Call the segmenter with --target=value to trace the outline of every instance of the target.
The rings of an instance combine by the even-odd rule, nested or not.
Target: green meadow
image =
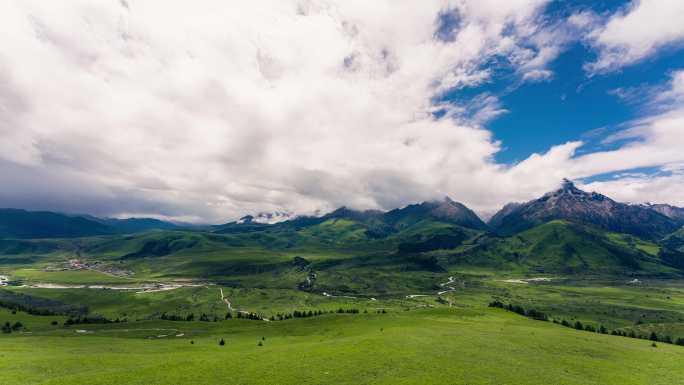
[[[535,321],[498,309],[437,308],[431,309],[394,310],[384,314],[326,315],[312,318],[273,322],[238,320],[211,322],[177,322],[145,321],[129,325],[83,326],[64,328],[36,327],[35,335],[17,334],[3,337],[0,367],[4,384],[175,384],[186,383],[209,384],[446,384],[677,384],[684,376],[684,347],[658,343],[655,347],[648,341],[573,330],[548,322]],[[218,345],[221,338],[226,345]]]
[[[153,231],[132,235],[115,235],[73,239],[4,241],[0,274],[8,276],[9,286],[0,287],[0,323],[7,332],[0,333],[0,373],[4,384],[433,384],[678,384],[684,376],[684,347],[676,344],[684,335],[684,283],[676,269],[660,261],[659,244],[622,234],[607,233],[561,221],[550,222],[507,238],[436,222],[419,221],[389,236],[374,238],[351,220],[330,220],[301,228],[278,227],[258,232]],[[72,259],[86,265],[87,269],[70,266]],[[505,305],[505,310],[488,306],[494,301]]]

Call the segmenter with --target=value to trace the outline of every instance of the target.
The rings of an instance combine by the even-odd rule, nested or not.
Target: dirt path
[[[553,280],[555,278],[547,277],[536,277],[538,278],[518,279],[511,279],[503,280],[500,282],[513,283],[524,284],[528,284],[531,282],[548,282]]]
[[[437,294],[442,295],[449,292],[455,291],[456,289],[450,285],[457,283],[453,276],[450,276],[447,282],[441,283],[440,282],[439,287],[446,288],[446,290],[439,291]]]
[[[446,293],[456,291],[456,288],[452,287],[451,285],[458,283],[457,282],[453,276],[449,276],[447,282],[440,283],[439,286],[445,290],[438,291],[436,294],[438,295],[442,295]],[[406,299],[410,299],[429,296],[428,294],[412,294],[406,296]]]
[[[232,307],[231,303],[228,298],[225,297],[223,291],[221,287],[220,290],[220,297],[222,302],[226,303],[228,310],[230,311],[234,310]]]
[[[358,297],[350,296],[339,296],[330,294],[326,292],[323,292],[322,295],[326,297],[333,298],[343,298],[354,299],[358,299]]]

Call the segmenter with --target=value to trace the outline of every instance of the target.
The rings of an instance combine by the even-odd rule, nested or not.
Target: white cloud
[[[567,42],[568,28],[538,23],[545,1],[353,1],[295,1],[231,2],[200,0],[192,2],[140,1],[73,1],[67,5],[37,0],[0,2],[0,44],[0,146],[0,205],[110,215],[135,214],[198,221],[218,221],[264,211],[311,213],[344,205],[360,208],[388,208],[448,194],[478,210],[491,211],[508,201],[529,199],[556,186],[561,178],[621,167],[615,159],[624,155],[608,153],[574,157],[581,142],[562,144],[511,167],[495,163],[494,156],[501,146],[480,124],[506,111],[495,97],[487,95],[464,105],[435,105],[433,100],[448,89],[483,84],[492,76],[486,62],[503,58],[522,79],[540,80],[550,76],[546,67]],[[651,147],[625,147],[630,158],[661,153],[653,162],[682,161],[671,139],[678,115],[669,124],[664,117],[643,123],[650,128],[640,134]],[[448,41],[435,39],[436,17],[446,10],[458,13],[458,25]],[[447,119],[432,118],[436,108],[447,109]],[[592,156],[603,162],[603,166],[592,165]],[[451,119],[465,112],[471,119]],[[658,146],[667,141],[664,153]]]
[[[73,1],[68,5],[39,1],[5,1],[0,7],[3,53],[0,57],[0,151],[4,187],[0,188],[1,205],[41,206],[106,215],[136,213],[217,221],[251,212],[278,210],[308,213],[344,204],[361,208],[387,208],[448,193],[468,201],[479,185],[502,169],[491,160],[499,148],[489,132],[476,125],[504,112],[494,97],[469,106],[474,119],[469,123],[432,118],[433,98],[449,88],[481,84],[490,76],[483,64],[492,57],[514,57],[537,32],[532,25],[546,1],[440,1],[399,3],[392,1],[275,1],[230,3],[204,0],[192,2],[140,1]],[[458,13],[452,42],[435,39],[436,17],[445,10]],[[534,50],[511,65],[523,66],[537,58]],[[460,106],[445,106],[455,112]]]
[[[684,90],[682,83],[684,77],[684,70],[672,72],[671,80],[664,86],[652,87],[648,99],[643,102],[649,106],[650,114],[633,122],[624,129],[606,138],[605,142],[612,143],[619,141],[627,142],[614,150],[597,152],[575,157],[571,153],[567,153],[566,159],[561,161],[561,166],[573,179],[608,173],[654,167],[664,172],[653,175],[642,173],[627,173],[616,175],[616,179],[590,183],[587,187],[621,200],[637,203],[646,202],[668,203],[684,206],[684,181],[682,172],[684,163]]]
[[[592,74],[616,70],[639,61],[655,53],[662,48],[669,45],[682,43],[684,39],[684,2],[680,0],[633,0],[627,8],[614,14],[603,24],[593,23],[597,26],[588,36],[589,41],[598,51],[598,57],[595,62],[587,63],[586,69]],[[586,20],[585,25],[590,25],[591,21]]]
[[[667,203],[684,208],[684,175],[672,175],[670,176],[652,176],[626,177],[614,180],[595,182],[582,186],[591,191],[600,191],[619,201],[635,203]]]

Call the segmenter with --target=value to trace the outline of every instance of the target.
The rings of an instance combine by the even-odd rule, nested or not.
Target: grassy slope
[[[680,250],[678,251],[684,252],[684,226],[682,228],[665,238],[664,243],[668,245],[673,249]]]
[[[661,264],[657,256],[658,246],[652,243],[619,234],[608,233],[591,228],[562,221],[552,221],[510,237],[486,239],[474,247],[463,250],[449,258],[451,263],[462,266],[487,266],[491,268],[516,271],[543,272],[570,274],[614,274],[623,275],[638,272],[644,274],[676,274],[677,270]]]
[[[681,360],[684,348],[661,344],[654,349],[645,341],[578,332],[548,323],[537,322],[483,307],[494,297],[563,318],[647,334],[651,331],[684,338],[684,287],[676,281],[647,281],[636,287],[625,283],[636,273],[628,264],[638,262],[642,276],[671,274],[673,270],[658,263],[658,245],[627,236],[596,231],[555,221],[507,238],[491,238],[453,226],[432,222],[419,223],[381,240],[367,239],[365,231],[352,221],[337,218],[300,231],[222,235],[196,232],[162,231],[126,236],[96,237],[69,241],[56,239],[57,249],[23,243],[1,256],[16,262],[0,263],[0,271],[34,281],[83,284],[127,281],[90,271],[44,272],[39,269],[75,257],[95,260],[136,271],[135,280],[191,278],[217,285],[153,293],[79,289],[62,290],[14,288],[10,290],[90,308],[91,313],[143,321],[117,325],[79,325],[70,329],[48,325],[52,319],[63,321],[65,317],[36,317],[0,310],[0,322],[22,320],[34,336],[0,335],[0,371],[10,384],[19,383],[182,383],[191,378],[195,383],[334,383],[605,384],[673,383],[684,374],[675,363]],[[299,309],[334,309],[341,306],[369,309],[373,315],[335,316],[282,322],[230,321],[214,323],[163,322],[156,319],[161,312],[184,314],[189,312],[223,316],[227,307],[219,298],[220,286],[234,307],[267,315]],[[465,234],[465,241],[454,249],[412,254],[397,253],[400,242],[429,242],[433,235]],[[563,280],[530,285],[501,282],[506,278],[535,274],[560,276],[575,272],[585,273],[583,281]],[[441,295],[458,307],[449,309],[437,302],[437,292],[450,275],[456,278],[455,291]],[[295,288],[311,272],[317,273],[315,292],[307,293]],[[182,332],[185,336],[144,341],[141,337]],[[433,257],[445,270],[428,269],[421,261]],[[296,255],[312,262],[304,270],[292,264]],[[323,297],[320,292],[354,295],[359,299]],[[374,315],[377,307],[391,308],[389,316]],[[95,334],[77,335],[75,328],[94,329]],[[215,342],[223,336],[230,343],[221,349]],[[267,336],[266,347],[255,346],[260,336]],[[429,295],[409,300],[404,298],[408,293]],[[438,306],[429,310],[414,310],[419,306]]]
[[[684,348],[660,343],[655,349],[646,341],[576,331],[548,323],[533,321],[499,310],[472,311],[451,309],[392,312],[385,315],[332,315],[311,319],[269,323],[237,320],[206,324],[207,329],[198,333],[193,331],[200,323],[158,322],[142,324],[137,332],[132,332],[129,325],[82,328],[94,330],[94,334],[80,335],[72,330],[55,332],[55,336],[27,337],[16,335],[1,337],[2,347],[0,366],[4,384],[146,384],[317,384],[321,383],[358,384],[675,384],[684,376]],[[228,344],[221,348],[217,343],[218,338],[225,338]],[[156,337],[150,340],[130,337],[145,335]],[[263,347],[256,346],[264,336]],[[172,337],[180,333],[189,333],[182,337]],[[171,337],[155,338],[165,334]]]

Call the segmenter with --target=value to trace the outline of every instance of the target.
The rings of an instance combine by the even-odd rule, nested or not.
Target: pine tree
[[[225,342],[223,338],[221,338],[219,342],[219,343],[220,346],[224,346],[225,344]]]
[[[648,338],[652,341],[657,341],[659,340],[657,335],[653,330]]]

